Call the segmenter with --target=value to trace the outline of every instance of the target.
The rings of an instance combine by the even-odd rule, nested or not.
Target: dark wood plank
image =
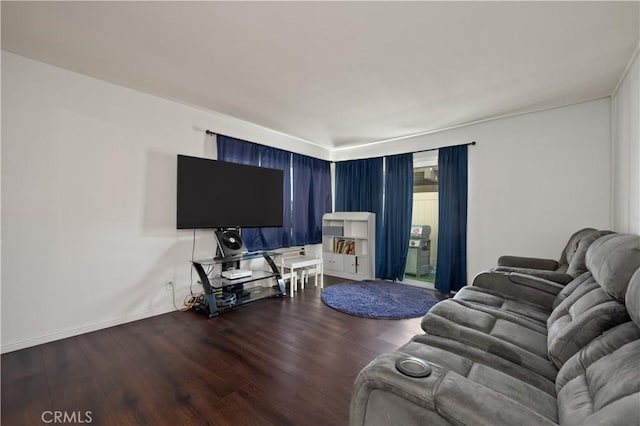
[[[79,344],[79,339],[75,337],[49,343],[41,347],[43,361],[46,375],[50,387],[55,387],[69,381],[86,376],[91,375],[93,371],[83,351]]]
[[[6,425],[33,425],[42,423],[41,417],[44,412],[53,410],[53,405],[51,401],[46,376],[44,372],[40,372],[12,380],[5,380],[3,375],[1,390],[2,407],[1,412],[1,424]],[[4,372],[5,367],[3,354],[2,363],[2,369]],[[28,349],[19,352],[29,351]]]
[[[90,423],[94,425],[110,425],[121,423],[118,415],[106,401],[104,393],[98,382],[96,377],[90,376],[83,376],[66,382],[51,388],[51,395],[52,405],[55,411],[59,411],[65,413],[75,420],[67,423]],[[44,419],[51,419],[50,415]]]
[[[2,369],[1,374],[3,383],[40,373],[45,373],[44,365],[42,357],[42,346],[37,346],[26,350],[22,350],[9,353],[2,355]]]
[[[353,381],[361,369],[380,353],[394,350],[420,331],[420,319],[402,320],[379,320],[360,318],[338,312],[325,306],[320,299],[321,290],[311,285],[291,298],[265,300],[241,307],[213,319],[194,312],[175,312],[7,354],[2,355],[2,424],[39,424],[43,411],[91,412],[93,424],[109,425],[170,424],[249,425],[291,425],[346,424]],[[326,277],[326,285],[343,281]]]

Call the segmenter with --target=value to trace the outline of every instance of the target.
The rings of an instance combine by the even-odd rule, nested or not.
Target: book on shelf
[[[355,255],[355,241],[341,238],[334,241],[334,253]]]

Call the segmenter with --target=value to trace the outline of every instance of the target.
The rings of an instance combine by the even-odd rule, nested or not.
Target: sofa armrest
[[[555,297],[565,287],[561,285],[554,281],[545,279],[540,277],[533,276],[525,274],[515,273],[510,273],[509,276],[511,280],[515,283],[525,286],[533,288],[552,295]]]
[[[554,422],[510,398],[448,369],[431,362],[432,372],[430,376],[422,378],[412,378],[399,373],[395,367],[395,362],[398,358],[407,357],[404,353],[396,352],[379,356],[360,372],[355,382],[350,405],[350,426],[363,426],[368,424],[385,425],[420,425],[471,424],[481,426],[491,426],[503,424],[532,424],[548,426],[557,426]]]
[[[563,272],[545,270],[514,267],[498,266],[490,270],[493,271],[507,273],[515,273],[538,277],[547,280],[555,282],[560,284],[565,285],[572,281],[574,278],[573,276]]]
[[[553,302],[557,295],[563,287],[562,285],[540,278],[522,274],[492,271],[478,274],[475,278],[472,285],[498,292],[505,296],[540,306],[550,311],[552,310]]]
[[[527,257],[511,256],[501,256],[498,260],[498,266],[512,267],[534,269],[554,271],[558,269],[559,265],[556,260]]]
[[[511,272],[520,275],[526,275],[536,277],[544,280],[545,281],[550,281],[559,284],[563,286],[567,284],[572,281],[574,277],[568,274],[561,272],[554,271],[532,270],[525,270],[521,272],[519,271],[513,271]]]
[[[362,370],[356,378],[350,402],[350,426],[362,426],[376,422],[380,424],[386,424],[381,420],[386,418],[388,425],[404,424],[408,425],[431,418],[437,424],[438,415],[434,398],[434,391],[442,377],[443,369],[434,365],[430,376],[422,378],[412,378],[400,373],[395,366],[396,361],[407,356],[398,352],[381,354]],[[385,411],[385,416],[379,416],[379,410]]]

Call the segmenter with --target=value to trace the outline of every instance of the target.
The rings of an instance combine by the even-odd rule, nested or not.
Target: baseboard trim
[[[435,287],[433,283],[427,282],[411,279],[409,279],[405,277],[405,279],[399,282],[402,284],[410,285],[416,287],[424,288],[428,289],[435,290]]]
[[[55,333],[5,344],[0,345],[0,353],[4,354],[26,348],[84,334],[119,325],[171,312],[176,310],[174,306],[170,306],[162,308],[148,311],[128,316],[102,322],[87,325],[58,332]]]

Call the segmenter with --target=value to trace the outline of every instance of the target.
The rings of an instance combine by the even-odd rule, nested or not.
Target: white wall
[[[509,254],[558,258],[569,236],[578,229],[589,226],[602,229],[611,228],[610,198],[611,168],[610,102],[608,98],[571,106],[495,120],[423,136],[355,149],[334,152],[334,160],[400,153],[477,141],[477,145],[469,147],[468,252],[469,281],[478,273],[495,265],[498,255]]]
[[[613,230],[620,232],[640,234],[640,68],[638,50],[636,50],[635,58],[631,62],[627,72],[612,99],[613,181],[612,201],[613,217]]]
[[[205,129],[317,157],[329,159],[329,151],[244,122],[142,93],[4,52],[2,56],[2,213],[2,352],[9,351],[173,310],[171,294],[165,287],[167,280],[176,283],[178,305],[188,292],[193,231],[175,229],[176,153],[210,157],[215,151],[215,139],[204,134]],[[197,231],[196,258],[213,254],[213,232]]]

